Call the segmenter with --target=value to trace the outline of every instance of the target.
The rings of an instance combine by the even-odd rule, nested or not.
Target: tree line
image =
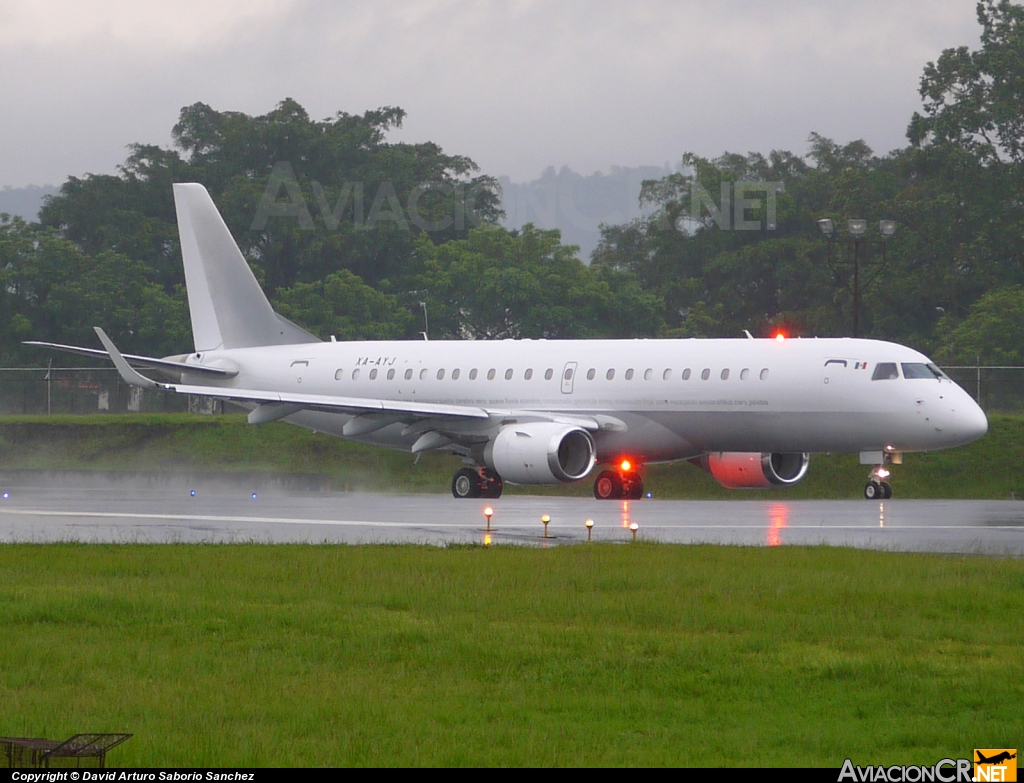
[[[860,333],[913,345],[945,362],[1024,363],[1024,53],[1024,8],[1006,0],[982,0],[976,8],[982,33],[980,49],[951,48],[925,67],[920,81],[921,109],[908,120],[906,147],[878,156],[863,141],[839,142],[811,133],[808,152],[726,153],[714,160],[684,153],[678,171],[642,185],[643,218],[606,227],[588,265],[554,230],[502,228],[500,185],[467,157],[447,154],[435,144],[389,143],[386,134],[401,125],[405,113],[396,106],[315,121],[290,98],[262,117],[219,111],[200,103],[183,108],[172,132],[173,146],[133,145],[117,174],[70,177],[41,210],[38,223],[0,217],[0,362],[38,365],[49,358],[20,344],[26,338],[92,345],[92,325],[103,325],[125,351],[158,356],[186,351],[191,341],[171,184],[198,181],[206,186],[276,310],[327,340],[412,338],[425,329],[425,309],[431,338],[711,337],[773,334],[836,336],[851,334],[854,298],[847,220],[864,219],[870,227],[856,247],[861,274]],[[896,221],[896,234],[884,239],[875,228],[882,219]],[[817,226],[822,219],[833,220],[832,247]]]

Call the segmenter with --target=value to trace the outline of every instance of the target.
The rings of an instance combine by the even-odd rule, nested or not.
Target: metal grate
[[[34,738],[0,738],[0,753],[8,768],[52,768],[80,767],[105,768],[106,753],[111,749],[131,738],[133,734],[100,733],[75,734],[66,741],[62,741]]]

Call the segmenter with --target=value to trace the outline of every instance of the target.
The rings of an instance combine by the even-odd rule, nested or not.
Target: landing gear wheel
[[[884,499],[884,490],[881,484],[876,481],[872,480],[865,485],[864,492],[864,497],[869,500],[878,499]]]
[[[485,498],[496,499],[501,497],[503,490],[503,482],[500,476],[494,471],[488,468],[485,468],[480,471],[479,477],[480,485],[480,496]]]
[[[452,480],[451,487],[452,493],[455,498],[477,498],[481,496],[480,478],[478,472],[470,468],[463,468],[456,472]]]
[[[882,481],[879,485],[882,491],[882,499],[891,499],[893,491],[892,486],[888,482]]]
[[[635,500],[643,498],[644,492],[644,484],[639,474],[635,472],[627,472],[622,474],[623,489],[622,496],[625,499]]]
[[[623,491],[623,484],[622,480],[617,472],[610,470],[605,470],[600,473],[596,479],[594,485],[594,495],[596,499],[607,500],[611,500],[621,498]]]

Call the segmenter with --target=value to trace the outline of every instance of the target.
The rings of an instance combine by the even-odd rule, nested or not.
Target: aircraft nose
[[[958,408],[956,419],[956,428],[964,443],[971,442],[980,438],[988,431],[988,421],[986,415],[979,405],[964,392],[965,399]]]

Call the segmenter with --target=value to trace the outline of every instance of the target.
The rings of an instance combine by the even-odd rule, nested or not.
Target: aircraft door
[[[561,391],[564,394],[571,394],[573,391],[574,379],[577,367],[577,362],[567,362],[562,372]]]
[[[825,399],[837,402],[851,393],[851,381],[856,368],[863,367],[863,363],[853,359],[839,358],[825,359],[822,375],[822,384],[821,388]]]
[[[824,385],[834,390],[838,384],[841,384],[849,363],[847,359],[827,359],[824,364],[822,380]]]

